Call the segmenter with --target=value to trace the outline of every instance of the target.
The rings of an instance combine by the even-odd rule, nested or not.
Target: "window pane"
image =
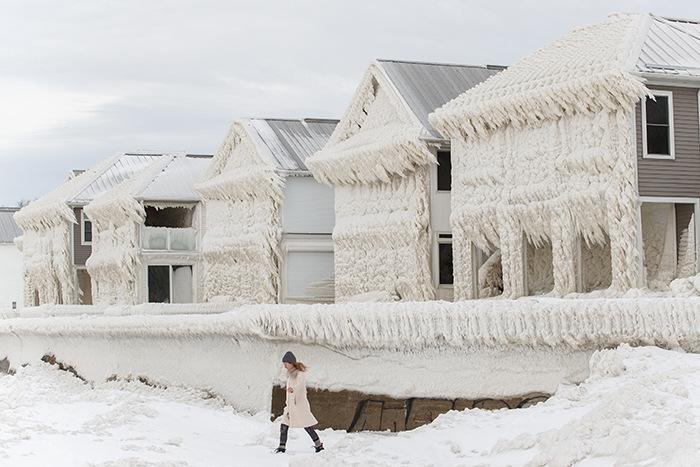
[[[438,163],[438,171],[437,190],[451,191],[451,156],[449,151],[438,151],[437,155]]]
[[[170,300],[170,266],[148,266],[148,287],[149,303],[168,303]]]
[[[647,125],[647,154],[653,154],[670,155],[669,140],[669,127],[667,126]]]
[[[185,266],[173,266],[173,273],[172,277],[173,285],[173,303],[193,303],[193,289],[192,284],[193,280],[192,275],[192,266],[187,265]]]
[[[439,284],[453,284],[453,266],[452,243],[445,243],[443,244],[439,244]]]
[[[655,96],[656,101],[649,99],[646,100],[646,119],[647,123],[660,124],[669,124],[668,100],[668,96]]]
[[[91,242],[92,240],[92,225],[90,220],[84,219],[84,227],[83,225],[84,231],[84,241],[87,242]]]

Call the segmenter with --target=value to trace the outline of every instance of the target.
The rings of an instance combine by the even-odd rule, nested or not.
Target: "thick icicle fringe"
[[[700,298],[555,299],[481,300],[462,302],[353,303],[329,305],[262,305],[242,306],[229,313],[211,315],[71,317],[32,319],[18,318],[0,320],[0,334],[61,336],[160,337],[188,336],[194,339],[209,335],[229,336],[235,339],[250,338],[323,346],[340,350],[394,350],[419,352],[425,349],[449,349],[472,350],[485,349],[510,350],[519,348],[588,351],[616,346],[625,343],[632,345],[653,345],[668,348],[682,348],[687,351],[700,352]],[[193,312],[199,305],[191,305]]]
[[[109,158],[93,168],[67,181],[53,191],[24,207],[13,216],[23,232],[24,292],[24,303],[30,306],[36,303],[43,304],[72,303],[77,300],[77,286],[72,268],[71,228],[77,221],[74,212],[67,202],[77,195],[109,166],[113,163],[114,158]]]
[[[392,176],[407,176],[419,168],[437,162],[435,157],[428,149],[426,144],[420,138],[422,134],[418,131],[409,131],[404,128],[397,129],[397,133],[391,134],[389,127],[380,131],[364,132],[350,140],[321,151],[306,160],[307,165],[318,180],[329,185],[338,185],[360,183],[388,182]]]
[[[428,174],[430,164],[436,163],[436,158],[421,138],[428,132],[408,109],[375,64],[368,69],[348,109],[323,150],[305,161],[317,180],[335,187],[336,224],[333,232],[335,272],[336,300],[343,301],[369,294],[398,297],[404,300],[428,300],[434,297],[430,263],[431,249],[429,181]]]
[[[505,296],[516,297],[526,292],[522,283],[522,243],[524,238],[536,246],[552,241],[555,284],[555,293],[562,295],[572,292],[579,282],[575,279],[577,242],[600,246],[609,241],[614,243],[612,253],[614,288],[621,291],[640,286],[641,269],[636,244],[632,239],[636,238],[638,198],[636,190],[636,171],[632,132],[631,107],[611,113],[580,114],[522,129],[508,127],[485,138],[465,141],[453,140],[453,176],[451,221],[455,238],[464,237],[454,245],[456,267],[469,267],[471,253],[458,251],[473,244],[485,251],[501,248]],[[470,298],[474,292],[465,291],[465,287],[474,287],[474,280],[457,270],[455,289],[460,297]],[[502,175],[486,184],[473,183],[472,168],[477,169],[477,175],[499,170]],[[587,167],[579,162],[595,156],[596,164]]]
[[[627,108],[649,93],[640,80],[628,73],[627,60],[635,44],[635,38],[643,23],[643,17],[635,15],[613,15],[605,22],[573,31],[559,40],[541,49],[507,69],[459,96],[430,115],[431,124],[445,135],[460,139],[483,138],[500,128],[511,126],[517,129],[537,125],[546,120],[557,120],[565,116],[615,111],[620,108]]]
[[[405,178],[394,177],[391,182],[363,185],[340,186],[336,188],[336,226],[333,233],[336,289],[336,300],[343,301],[350,297],[372,292],[382,292],[400,296],[402,300],[428,300],[434,297],[430,264],[430,239],[428,169],[423,168],[411,177]]]
[[[138,268],[140,263],[139,225],[143,224],[145,217],[144,206],[134,198],[141,190],[170,164],[176,156],[164,156],[149,165],[146,169],[99,196],[85,207],[84,211],[93,223],[93,236],[92,253],[86,262],[86,266],[92,280],[92,297],[94,303],[107,305],[116,303],[135,304],[138,300],[137,284],[138,280]]]
[[[202,244],[202,295],[204,302],[225,295],[253,303],[275,303],[279,300],[280,280],[281,205],[283,180],[272,163],[255,144],[244,122],[234,122],[223,144],[217,152],[203,181],[195,187],[204,200],[206,226]]]
[[[372,64],[366,73],[348,109],[323,149],[306,160],[306,164],[317,180],[330,185],[341,185],[363,183],[389,182],[393,176],[408,176],[419,168],[437,161],[421,137],[428,135],[421,123],[407,110],[377,67]]]

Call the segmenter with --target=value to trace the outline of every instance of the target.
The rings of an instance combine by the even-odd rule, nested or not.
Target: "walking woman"
[[[282,361],[284,368],[287,370],[288,376],[286,388],[286,404],[283,415],[282,423],[280,431],[280,442],[279,446],[274,452],[283,454],[286,450],[286,444],[289,427],[304,428],[311,438],[314,443],[315,452],[319,452],[324,449],[323,444],[315,430],[313,428],[318,422],[311,412],[305,384],[305,375],[306,367],[302,362],[298,362],[294,354],[290,350],[284,354]]]

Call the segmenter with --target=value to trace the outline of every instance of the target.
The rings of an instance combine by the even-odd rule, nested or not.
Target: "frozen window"
[[[92,240],[92,224],[83,211],[81,211],[81,242],[83,245],[87,245],[91,244]]]
[[[146,214],[145,225],[151,227],[183,228],[192,227],[194,208],[180,207],[172,207],[158,208],[151,206],[146,206],[145,209]]]
[[[439,281],[440,285],[453,285],[453,259],[452,242],[438,243],[439,253]]]
[[[148,266],[148,289],[149,303],[170,303],[170,266]]]
[[[437,187],[438,191],[451,191],[451,156],[450,151],[438,151],[437,156],[438,163],[437,174]]]
[[[647,98],[644,104],[643,111],[643,127],[644,133],[643,137],[644,157],[655,157],[674,158],[673,123],[673,114],[672,93],[668,92],[654,92],[654,100]]]
[[[148,267],[148,299],[149,303],[193,303],[193,277],[191,265],[154,265]]]

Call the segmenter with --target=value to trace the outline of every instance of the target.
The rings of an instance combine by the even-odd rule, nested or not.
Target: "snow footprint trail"
[[[254,417],[237,415],[216,400],[203,400],[198,392],[179,389],[162,389],[148,387],[140,383],[114,382],[91,386],[66,373],[44,364],[19,368],[15,376],[0,377],[0,398],[4,410],[0,413],[0,464],[16,466],[51,465],[56,466],[103,465],[199,465],[220,466],[260,464],[259,459],[269,457],[272,465],[286,465],[287,461],[267,455],[276,442],[275,428],[264,416]]]
[[[349,433],[327,430],[319,432],[328,450],[314,455],[303,430],[291,430],[287,455],[271,454],[277,443],[279,425],[270,423],[266,415],[250,416],[237,414],[217,400],[206,400],[195,390],[154,388],[135,382],[116,382],[88,385],[69,374],[43,363],[18,369],[17,374],[0,378],[0,465],[23,466],[228,466],[416,466],[531,465],[536,466],[609,465],[698,466],[700,457],[700,355],[667,351],[652,347],[632,348],[624,345],[618,349],[596,352],[591,360],[591,376],[579,386],[562,386],[549,401],[527,409],[493,411],[475,410],[445,413],[430,425],[402,433]]]

